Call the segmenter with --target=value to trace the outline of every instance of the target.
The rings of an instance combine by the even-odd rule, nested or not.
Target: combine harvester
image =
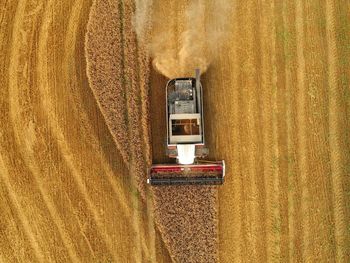
[[[167,140],[167,155],[171,158],[176,158],[176,164],[156,164],[152,165],[147,182],[152,185],[184,185],[188,184],[193,185],[219,185],[224,183],[225,165],[224,161],[206,161],[202,159],[208,155],[208,150],[205,146],[204,135],[204,122],[203,109],[202,86],[200,82],[200,71],[196,68],[196,78],[178,78],[170,80],[166,86],[166,98]]]

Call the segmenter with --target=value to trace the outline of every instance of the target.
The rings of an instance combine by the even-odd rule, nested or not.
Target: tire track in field
[[[346,224],[346,216],[344,195],[343,188],[343,177],[345,174],[343,169],[344,161],[343,157],[344,149],[347,148],[342,139],[343,130],[342,129],[341,120],[338,114],[342,112],[341,103],[341,95],[339,91],[338,81],[338,58],[337,39],[335,7],[335,3],[331,0],[326,0],[326,30],[328,71],[329,99],[329,134],[330,154],[332,178],[333,202],[333,209],[335,225],[336,254],[335,254],[337,262],[345,262],[347,257],[348,261],[350,257],[346,251],[350,247],[345,243],[350,240],[344,235],[348,231],[347,226],[349,227],[349,219]]]
[[[46,118],[51,129],[53,137],[56,142],[65,162],[76,182],[79,190],[86,202],[88,208],[91,212],[95,220],[96,225],[100,232],[103,227],[101,220],[97,212],[97,209],[90,199],[89,194],[81,178],[81,176],[78,170],[75,166],[74,160],[72,156],[74,156],[66,144],[66,140],[58,125],[56,126],[52,124],[57,118],[52,114],[54,111],[50,103],[50,95],[42,91],[42,87],[49,87],[48,83],[48,79],[43,77],[48,71],[48,62],[47,45],[49,28],[52,22],[52,17],[49,11],[53,9],[53,1],[48,1],[45,11],[42,22],[38,47],[38,64],[37,71],[39,91],[42,103],[41,106],[45,109],[41,113],[46,113],[43,118]],[[70,26],[75,19],[75,14],[81,15],[77,8],[80,8],[78,1],[76,1],[73,6],[72,10],[69,15],[68,24],[68,32],[75,34],[74,30]],[[107,249],[110,255],[115,255],[112,251],[110,240],[105,240],[106,242]],[[104,239],[103,234],[100,238]],[[52,127],[56,127],[56,130]]]
[[[272,249],[271,260],[276,261],[281,261],[281,222],[280,199],[280,190],[281,192],[280,177],[281,170],[280,163],[281,156],[280,145],[278,139],[279,132],[278,121],[278,86],[279,84],[277,62],[277,50],[276,27],[276,6],[274,0],[271,4],[272,14],[271,24],[272,28],[272,32],[271,36],[272,42],[272,84],[270,97],[271,99],[271,129],[272,134],[271,143],[271,174],[272,178],[270,183],[272,188],[270,192],[271,194],[271,221],[269,227],[272,237],[273,242],[270,248]]]
[[[45,166],[47,168],[50,166]],[[39,157],[38,161],[40,159]],[[41,168],[44,169],[46,168]],[[55,221],[55,220],[54,219],[54,221]]]
[[[36,223],[34,220],[33,224],[35,229],[42,229],[42,232],[40,232],[40,235],[43,239],[39,239],[41,244],[40,245],[48,248],[50,247],[47,247],[47,243],[51,244],[52,241],[61,247],[61,244],[51,238],[56,236],[56,232],[52,233],[51,231],[46,231],[47,227],[51,226],[52,225],[52,221],[55,222],[57,221],[57,218],[52,220],[51,223],[47,221],[47,216],[42,213],[38,213],[41,217],[46,219],[42,220],[35,220],[40,222]],[[35,200],[36,193],[33,193],[37,191],[35,191],[31,194],[27,195],[26,190],[22,189],[25,191],[21,191],[21,196],[28,198],[25,200],[30,200],[34,201],[30,203],[27,201],[28,209],[32,209],[33,212],[35,209],[41,201],[40,201],[37,196]],[[40,158],[41,153],[36,153],[36,156],[38,161],[37,165],[41,166],[37,170],[43,171],[43,168],[46,172],[45,168],[49,170],[50,174],[56,175],[55,172],[56,172],[55,165],[54,163],[52,167],[52,163],[51,162],[48,166],[47,163],[44,165],[45,162],[40,160],[43,160],[43,158]],[[27,144],[25,146],[31,149],[34,143],[33,141],[36,139],[35,136],[39,136],[41,139],[41,132],[46,130],[45,129],[45,128],[38,127],[39,132],[35,135],[33,135],[34,137],[27,137],[26,135],[31,135],[34,130],[32,129],[28,129],[30,130],[26,132],[28,133],[23,133],[24,135],[25,141]],[[38,115],[33,115],[34,114],[34,110],[35,106],[29,109],[31,110],[26,109],[27,111],[25,115],[25,116],[21,116],[21,118],[23,117],[23,121],[25,117],[30,118],[34,118],[33,116],[35,116],[35,121],[36,120],[40,119],[40,121],[42,117]],[[20,186],[24,188],[28,186],[28,182],[22,181],[23,176],[19,176],[16,180],[16,187]],[[41,257],[45,255],[45,261],[49,260],[50,257],[51,259],[51,252],[53,251],[45,250],[45,253],[41,253]],[[24,94],[31,94],[31,90],[25,90],[19,94],[22,96],[16,96],[16,100],[17,98],[25,97]],[[61,256],[66,254],[66,251],[62,251],[61,253],[55,254],[56,258],[60,260]],[[32,65],[29,58],[25,58],[28,60],[24,60],[25,65],[28,64]],[[27,87],[26,78],[25,80],[21,82],[22,86]],[[35,46],[35,41],[29,38],[30,42],[28,43],[33,43]],[[29,46],[29,54],[33,54],[31,53],[30,53],[33,46]],[[33,158],[34,155],[31,153],[28,159]],[[21,31],[21,36],[27,36],[22,33],[26,31],[24,31],[25,30]],[[44,233],[49,235],[47,240],[45,237]],[[26,122],[21,123],[24,127],[27,120],[27,119],[24,121]],[[34,122],[29,122],[33,125],[29,127],[33,128]],[[42,210],[38,212],[45,212],[43,211],[47,209],[40,209]],[[17,156],[20,154],[14,154],[11,156]],[[37,217],[35,216],[30,218],[37,219]],[[12,78],[16,78],[18,76],[11,76]],[[37,13],[35,14],[31,14],[31,16],[34,15],[38,15]],[[54,173],[50,172],[50,170],[55,171]],[[52,140],[48,140],[49,145],[51,141]],[[25,166],[23,172],[27,169]],[[13,192],[12,189],[9,189],[10,192]],[[26,16],[25,20],[29,15],[26,14]],[[46,187],[51,184],[52,187],[51,183],[47,185],[44,186]],[[46,243],[41,240],[45,239]],[[55,183],[55,179],[53,179],[53,183]],[[28,189],[32,189],[33,187],[29,187]],[[9,125],[8,126],[4,129],[8,129]],[[11,72],[18,72],[15,70]],[[34,76],[33,79],[37,79]],[[35,186],[34,188],[35,190],[37,190]],[[79,241],[76,238],[75,241]],[[69,251],[69,248],[65,249]],[[35,19],[33,24],[34,24],[36,20]],[[49,156],[45,156],[44,158],[48,157]],[[21,68],[21,65],[18,67]],[[18,100],[17,99],[17,104],[18,104]],[[19,85],[15,85],[16,87]],[[42,147],[42,149],[44,148],[46,147]],[[22,209],[22,211],[24,210],[26,209]],[[74,261],[78,261],[80,260],[76,260]],[[6,137],[8,138],[12,137],[10,136],[11,137]],[[57,232],[60,232],[60,228],[59,231]],[[82,252],[83,250],[79,251]],[[50,147],[50,145],[47,146]],[[17,159],[19,159],[18,156]],[[21,165],[20,162],[19,165]],[[53,177],[56,178],[56,176]],[[24,78],[26,77],[25,75]],[[12,93],[13,95],[13,90]],[[24,109],[23,107],[22,110]],[[23,130],[18,130],[21,131]],[[21,180],[18,179],[20,178]],[[95,237],[96,239],[96,234]]]
[[[277,133],[276,140],[279,155],[276,159],[276,164],[278,167],[278,180],[279,189],[278,198],[276,204],[279,210],[278,218],[274,221],[274,231],[280,234],[280,251],[277,260],[285,261],[289,259],[289,255],[288,242],[290,234],[289,227],[288,229],[289,224],[288,209],[289,205],[288,200],[288,168],[289,164],[288,145],[287,116],[286,95],[287,91],[285,69],[286,58],[284,54],[284,46],[287,37],[284,29],[283,14],[283,2],[276,0],[274,8],[274,20],[273,20],[275,32],[276,70],[277,79],[275,93],[275,107]]]
[[[22,243],[20,244],[13,242],[16,239],[13,237],[19,234],[17,230],[13,226],[13,221],[16,220],[14,214],[13,212],[13,208],[8,206],[11,202],[8,197],[8,194],[6,190],[6,186],[3,185],[3,182],[0,178],[0,197],[3,202],[4,203],[0,203],[0,209],[1,213],[0,222],[0,237],[1,235],[0,244],[1,250],[0,257],[0,261],[6,259],[6,262],[19,262],[18,256],[23,256],[23,252],[24,248],[27,252],[27,255],[26,255],[29,260],[33,261],[33,258],[28,254],[28,250],[32,253],[32,248],[27,246]],[[14,233],[13,235],[9,235],[8,233]],[[17,249],[21,247],[23,249]],[[1,165],[0,170],[1,172]]]
[[[285,75],[286,95],[285,100],[286,106],[287,152],[287,160],[288,164],[287,168],[288,182],[288,230],[289,228],[288,253],[289,261],[296,262],[302,262],[301,251],[301,238],[302,234],[301,229],[301,222],[302,215],[300,211],[301,201],[301,189],[296,167],[296,160],[297,156],[295,151],[297,147],[295,134],[296,126],[295,114],[296,110],[296,100],[295,93],[292,92],[296,87],[294,83],[296,83],[296,74],[297,76],[295,53],[296,55],[296,39],[295,41],[296,30],[294,26],[295,22],[295,9],[293,4],[284,0],[282,13],[283,19],[283,29],[285,33],[290,39],[284,42],[284,48],[283,53],[285,57]]]
[[[143,150],[144,156],[144,160],[146,167],[150,167],[152,163],[151,138],[151,133],[149,124],[150,122],[150,88],[150,62],[147,47],[145,47],[143,43],[139,43],[137,53],[139,66],[138,74],[140,90],[141,94],[140,93],[141,107],[140,122],[142,126]],[[150,190],[147,186],[145,189],[146,202],[145,206],[147,211],[146,214],[147,218],[143,221],[147,221],[148,238],[149,250],[150,250],[149,255],[150,260],[155,262],[157,261],[156,252],[156,232],[153,212],[154,210],[153,203],[153,199]]]
[[[135,72],[130,72],[133,68],[133,53],[136,50],[130,50],[133,42],[132,36],[126,33],[129,21],[126,12],[125,2],[119,2],[118,7],[121,18],[121,42],[122,62],[121,66],[122,74],[122,83],[126,100],[127,124],[127,134],[129,141],[130,152],[128,166],[130,170],[131,180],[134,185],[136,185],[136,180],[135,175],[138,168],[134,166],[138,164],[134,154],[135,152],[140,150],[136,148],[141,145],[133,139],[134,132],[137,132],[137,118],[134,114],[133,107],[135,107],[135,98],[136,94],[133,94],[133,90],[135,83]],[[137,198],[133,198],[133,202],[132,225],[135,230],[134,241],[134,257],[136,262],[142,262],[143,255],[142,254],[142,244],[140,232],[139,217],[139,201]],[[127,77],[133,78],[131,80]]]

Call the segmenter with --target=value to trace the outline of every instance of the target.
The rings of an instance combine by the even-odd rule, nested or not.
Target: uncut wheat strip
[[[141,208],[143,206],[143,213],[141,210],[141,215],[143,219],[142,222],[147,224],[144,229],[144,233],[147,239],[145,243],[148,249],[148,256],[151,261],[156,261],[155,227],[154,216],[153,211],[154,211],[152,199],[152,190],[147,187],[146,182],[147,172],[152,162],[151,148],[150,127],[148,124],[150,123],[149,110],[149,83],[150,73],[149,66],[150,66],[148,58],[143,55],[146,54],[141,51],[141,55],[138,56],[138,62],[140,66],[139,75],[139,81],[138,85],[140,94],[138,100],[140,101],[141,107],[139,114],[140,119],[139,124],[141,123],[140,138],[140,148],[142,148],[143,158],[142,163],[140,159],[141,169],[138,180],[139,182],[139,191],[145,195],[139,199]],[[143,79],[143,74],[147,75]]]
[[[139,213],[143,204],[140,201],[137,194],[138,190],[135,190],[135,195],[133,195],[132,204],[133,202],[133,212],[134,224],[135,230],[137,227],[136,233],[140,233],[140,219],[141,217]],[[124,30],[124,25],[130,27],[131,19],[130,12],[129,17],[121,19],[123,20],[118,20],[120,24],[119,32],[120,34],[119,40],[117,40],[121,42],[121,49],[119,50],[114,46],[110,49],[116,49],[120,54],[124,54],[124,47],[123,42],[125,38],[124,33],[129,35],[130,31]],[[91,27],[94,27],[103,21],[98,20],[99,16],[98,17],[94,16],[94,13],[97,13],[97,9],[99,10],[98,13],[105,12],[104,8],[106,4],[102,2],[97,2],[97,6],[92,9],[91,14],[90,21]],[[125,74],[122,74],[120,89],[123,90],[127,88],[126,86],[129,83],[126,83],[125,79],[128,79],[128,80],[134,77],[137,77],[137,72],[130,69],[131,75]],[[118,4],[110,5],[109,7],[112,11],[110,12],[120,14],[121,17],[124,10],[124,6],[123,2]],[[125,95],[125,100],[131,94],[135,99],[135,95],[140,93],[140,91],[135,89],[135,82],[132,90],[127,92],[123,92]],[[133,113],[133,107],[125,107],[125,104],[124,107],[126,109],[127,115],[133,114],[133,117],[142,115],[139,112]],[[144,240],[144,235],[139,235],[143,248],[143,252],[147,253],[146,245],[150,244]],[[130,137],[127,138],[132,138],[136,137],[137,140],[142,140],[142,136],[138,135],[135,136],[133,129],[128,129],[132,131],[130,131]],[[94,41],[93,37],[96,37],[96,33],[92,35],[90,31],[90,37],[86,39],[88,46],[90,41]],[[145,174],[143,172],[140,176],[133,171],[129,173],[132,174],[133,181],[136,177],[140,177]],[[126,59],[122,56],[120,68],[123,69],[125,68],[125,63]],[[92,68],[92,63],[96,63],[96,61],[92,61],[88,59],[88,63]],[[92,90],[101,88],[95,85],[92,83]],[[96,76],[94,72],[90,72],[92,78]],[[131,158],[133,158],[134,150],[133,148],[131,151]],[[135,167],[134,163],[129,163],[129,167]],[[138,144],[139,150],[138,148],[139,153],[142,149],[142,146]],[[87,52],[96,52],[95,50],[87,49]],[[135,43],[130,43],[132,47],[127,47],[132,49]],[[109,126],[111,119],[106,119]],[[131,61],[138,58],[136,57],[131,57]],[[113,19],[108,19],[112,21],[115,19],[113,15]],[[133,65],[131,64],[127,66],[133,67]],[[98,101],[102,97],[97,97]],[[106,56],[106,54],[101,54],[102,56]],[[123,84],[124,81],[126,85],[121,85]],[[134,147],[137,145],[135,144],[132,146]],[[103,26],[107,26],[104,23]],[[133,52],[132,55],[136,55]],[[105,62],[109,64],[111,62]],[[101,108],[105,111],[106,109]],[[141,163],[139,161],[138,165]],[[129,119],[129,116],[126,117]],[[138,98],[136,95],[136,99]],[[91,59],[91,54],[90,57]],[[141,164],[142,166],[142,161]]]
[[[150,119],[150,77],[150,61],[149,54],[147,48],[142,43],[138,42],[138,62],[140,66],[139,75],[139,80],[141,107],[141,113],[140,113],[142,129],[143,147],[144,159],[146,167],[150,166],[152,162],[151,140]],[[152,193],[150,189],[147,186],[145,189],[146,203],[148,227],[149,238],[148,242],[150,251],[150,258],[152,261],[156,261],[156,232],[154,220],[154,216],[153,211],[154,211],[152,198],[150,197]],[[144,178],[142,177],[139,179],[144,180]]]
[[[132,180],[136,185],[141,194],[144,202],[147,197],[145,195],[146,173],[147,167],[146,158],[144,155],[143,146],[143,139],[141,120],[143,117],[141,103],[140,78],[140,66],[138,62],[138,45],[136,39],[136,35],[133,29],[131,21],[134,13],[134,1],[125,1],[120,7],[123,19],[122,25],[123,39],[124,67],[123,65],[125,80],[124,87],[127,99],[129,136],[131,151],[130,174]],[[155,253],[150,253],[148,245],[145,239],[145,233],[141,233],[146,230],[142,228],[141,224],[142,218],[141,211],[139,208],[141,200],[136,199],[134,203],[134,210],[133,221],[136,231],[137,242],[139,245],[138,253],[141,261],[143,253],[149,261],[151,256]],[[148,204],[145,201],[143,205]]]
[[[132,91],[130,91],[130,87],[133,83],[135,75],[131,72],[125,69],[132,66],[133,53],[128,53],[128,47],[133,45],[132,40],[128,34],[130,34],[126,29],[128,22],[127,18],[125,14],[125,2],[120,2],[118,5],[118,10],[120,14],[121,18],[121,43],[122,61],[121,66],[123,74],[122,77],[122,87],[124,91],[126,98],[126,104],[125,104],[127,115],[127,125],[128,137],[130,144],[130,149],[129,174],[131,177],[132,184],[136,184],[136,180],[135,175],[137,172],[135,165],[135,159],[134,152],[137,146],[140,146],[133,139],[134,132],[135,115],[132,115],[131,111],[133,111],[133,103],[132,99],[134,99]],[[139,204],[138,200],[134,197],[132,204],[133,204],[132,223],[135,232],[134,239],[135,250],[134,255],[134,260],[137,262],[142,262],[143,258],[142,249],[142,244],[140,231],[139,218]]]
[[[126,106],[126,98],[122,86],[123,72],[122,67],[123,53],[121,52],[122,46],[121,38],[122,34],[121,27],[122,29],[121,15],[115,5],[110,4],[110,9],[108,4],[97,0],[94,0],[91,8],[87,28],[85,43],[85,50],[87,65],[87,77],[92,90],[102,114],[107,121],[108,127],[123,158],[126,164],[129,162],[129,145],[127,129],[128,116]],[[110,20],[109,16],[115,18]],[[99,12],[95,12],[98,8]]]
[[[124,87],[127,98],[128,112],[129,138],[131,143],[130,147],[132,155],[132,162],[130,166],[133,170],[132,175],[135,175],[134,179],[143,197],[144,195],[146,180],[146,167],[147,169],[146,159],[142,145],[143,132],[142,123],[142,107],[140,84],[140,71],[141,71],[138,54],[139,54],[139,49],[131,21],[134,13],[134,6],[133,1],[125,1],[121,10],[123,18],[123,41],[125,84],[124,82]]]

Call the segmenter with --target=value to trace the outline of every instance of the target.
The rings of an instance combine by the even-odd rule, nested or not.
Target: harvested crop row
[[[2,212],[0,231],[1,240],[0,249],[0,260],[7,262],[71,262],[104,261],[124,262],[132,250],[126,243],[133,243],[133,236],[120,222],[130,222],[129,194],[126,187],[127,183],[122,177],[117,179],[113,175],[127,173],[125,168],[102,119],[90,90],[86,88],[87,84],[83,47],[86,26],[90,5],[89,1],[50,1],[5,1],[1,11],[0,44],[7,52],[1,53],[1,66],[0,79],[4,87],[1,91],[0,102],[1,114],[0,119],[0,179],[1,189],[0,204]]]

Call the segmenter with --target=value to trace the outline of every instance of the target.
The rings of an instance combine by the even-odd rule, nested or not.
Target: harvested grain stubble
[[[86,47],[87,67],[89,83],[103,115],[116,143],[116,144],[129,168],[130,173],[144,202],[149,197],[145,184],[147,175],[146,171],[151,162],[150,138],[149,125],[150,121],[149,110],[150,62],[146,49],[136,41],[136,35],[132,28],[132,16],[135,8],[132,1],[126,1],[108,4],[103,1],[95,1],[91,9],[86,39]],[[218,258],[217,247],[217,189],[213,187],[180,186],[182,187],[166,187],[153,189],[154,209],[154,217],[172,259],[176,262],[216,262]],[[140,254],[144,260],[154,260],[154,254],[145,252]],[[164,84],[156,89],[163,89]],[[163,115],[156,118],[163,120]],[[148,243],[143,246],[150,246]]]

